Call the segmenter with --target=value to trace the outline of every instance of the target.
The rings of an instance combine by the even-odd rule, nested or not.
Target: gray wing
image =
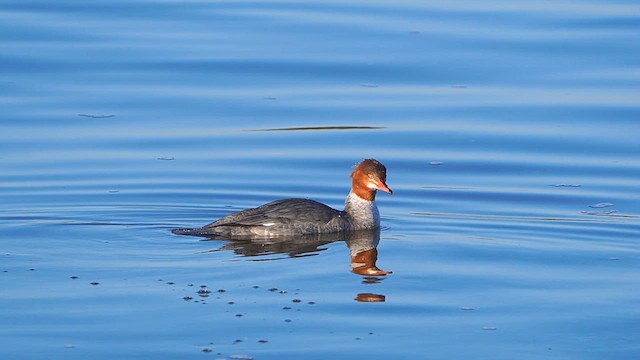
[[[311,223],[327,223],[337,216],[341,215],[341,212],[328,206],[313,200],[305,199],[284,199],[268,203],[259,207],[245,210],[231,214],[212,223],[203,228],[207,228],[221,226],[260,226],[266,223],[276,223],[286,225],[294,222]]]

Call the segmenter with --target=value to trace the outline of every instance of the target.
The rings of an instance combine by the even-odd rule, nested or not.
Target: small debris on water
[[[300,303],[303,301],[300,299],[293,299],[292,302],[295,303]]]
[[[183,300],[188,301],[194,300],[193,299],[193,297],[189,296],[185,296],[184,295]]]
[[[497,327],[487,326],[486,326],[482,328],[482,330],[487,331],[493,331],[497,330]]]
[[[464,306],[459,308],[461,309],[459,310],[468,311],[472,311],[476,309],[472,307],[468,307]]]
[[[171,161],[176,159],[173,157],[159,157],[156,159],[164,161]]]
[[[551,186],[558,187],[576,188],[583,186],[580,184],[555,184]]]
[[[440,161],[431,161],[429,164],[433,166],[437,166],[445,164],[444,163]]]
[[[206,348],[202,349],[202,352],[206,353],[210,353],[214,351],[213,350],[209,348]]]
[[[73,275],[75,276],[70,276],[70,279],[75,280],[79,278],[80,277]]]
[[[234,315],[237,317],[241,317],[244,315],[240,313],[238,313]]]
[[[244,355],[234,354],[235,355],[230,355],[229,358],[235,360],[253,360],[253,357],[248,355]]]
[[[257,341],[259,342],[257,343],[261,343],[264,344],[268,343],[268,340],[262,339]]]
[[[89,283],[94,286],[96,286],[100,284],[99,282],[96,281]]]
[[[69,349],[75,348],[75,345],[73,344],[66,344],[65,343],[64,348]]]
[[[609,260],[613,261],[617,261],[621,259],[618,257],[609,257]]]
[[[605,208],[614,206],[614,204],[612,203],[597,203],[599,204],[589,205],[589,207],[594,208]]]
[[[270,288],[269,291],[271,292],[275,292],[279,290],[276,288]]]
[[[227,291],[224,289],[218,289],[217,292],[220,293],[224,293]]]
[[[201,289],[197,292],[199,296],[204,297],[208,297],[211,292],[210,290],[205,289]]]
[[[285,294],[288,292],[285,290],[281,290],[280,292],[281,294]]]
[[[367,83],[360,83],[361,88],[362,87],[373,88],[377,88],[378,86],[377,84]]]
[[[618,212],[615,210],[609,210],[607,211],[591,211],[593,212],[587,211],[582,211],[581,213],[586,215],[601,216],[613,215],[614,214]]]
[[[96,115],[92,114],[87,114],[81,113],[83,114],[78,114],[78,116],[83,117],[98,119],[107,118],[111,118],[116,116],[112,114],[107,115],[101,114]]]

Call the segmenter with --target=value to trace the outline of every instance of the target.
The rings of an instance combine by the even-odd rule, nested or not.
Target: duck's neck
[[[379,212],[374,200],[375,196],[375,191],[370,200],[360,197],[357,193],[352,190],[346,199],[345,204],[345,212],[347,213],[353,230],[372,229],[377,229],[380,225],[380,217]]]

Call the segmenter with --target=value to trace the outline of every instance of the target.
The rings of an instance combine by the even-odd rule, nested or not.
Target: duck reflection
[[[351,271],[355,274],[366,276],[384,276],[392,273],[392,272],[379,269],[376,265],[378,254],[377,247],[380,240],[380,230],[375,230],[373,231],[359,231],[352,234],[345,240],[350,252],[350,257]]]
[[[226,240],[225,244],[221,247],[207,252],[233,251],[236,255],[251,257],[260,257],[255,261],[275,260],[280,258],[266,258],[270,255],[285,254],[289,257],[296,257],[315,256],[327,249],[326,245],[339,241],[345,241],[350,254],[350,268],[352,273],[363,276],[362,284],[378,284],[384,276],[392,273],[391,271],[381,270],[376,264],[378,257],[377,247],[380,241],[380,230],[362,230],[346,233],[324,234],[316,234],[305,236],[259,239],[227,239],[219,237],[210,237],[204,241],[215,240]],[[361,302],[384,302],[386,296],[367,292],[357,294],[354,300]]]
[[[345,241],[350,252],[350,262],[351,270],[354,274],[366,276],[365,283],[375,283],[377,278],[370,277],[384,276],[393,272],[379,269],[376,265],[378,254],[377,247],[380,241],[380,230],[363,230],[344,233],[324,234],[317,234],[302,236],[261,239],[229,240],[221,247],[207,252],[233,251],[237,255],[250,257],[277,254],[286,254],[290,257],[314,256],[327,249],[324,245],[339,241]],[[209,237],[208,240],[226,240],[220,237]]]

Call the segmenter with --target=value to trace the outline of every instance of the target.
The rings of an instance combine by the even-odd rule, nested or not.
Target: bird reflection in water
[[[257,261],[273,260],[281,258],[264,258],[265,255],[284,254],[288,257],[297,257],[314,256],[328,248],[323,246],[338,241],[345,241],[350,253],[350,267],[352,273],[363,276],[363,284],[375,284],[380,282],[382,277],[392,273],[391,271],[381,270],[376,264],[378,257],[377,247],[380,241],[380,229],[377,230],[362,230],[345,233],[317,234],[293,237],[260,239],[228,239],[217,237],[210,237],[209,240],[228,240],[223,246],[217,249],[206,251],[207,252],[233,251],[236,255],[251,257],[260,257]],[[361,302],[385,302],[385,296],[371,293],[359,293],[354,300]]]
[[[375,284],[381,281],[381,276],[385,276],[393,272],[379,269],[376,264],[378,256],[377,246],[380,240],[380,230],[371,230],[369,231],[363,231],[355,232],[345,240],[350,252],[350,257],[351,271],[355,274],[364,276],[363,281],[364,284]],[[371,293],[359,293],[354,300],[361,302],[384,302],[386,299],[384,295]]]

